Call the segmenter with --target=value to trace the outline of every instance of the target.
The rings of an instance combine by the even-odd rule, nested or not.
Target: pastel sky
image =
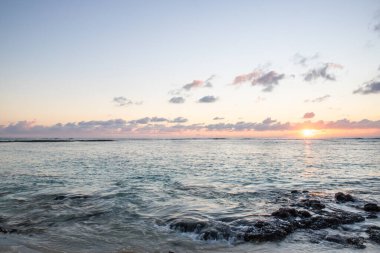
[[[81,0],[77,1],[0,0],[0,137],[206,137],[301,137],[303,129],[315,129],[312,135],[319,138],[328,137],[380,136],[380,4],[379,0],[279,1],[222,1],[218,0],[166,1],[114,1]]]

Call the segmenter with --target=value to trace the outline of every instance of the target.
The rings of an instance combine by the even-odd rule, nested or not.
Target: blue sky
[[[314,112],[313,121],[336,121],[344,119],[355,122],[367,119],[376,123],[380,118],[380,97],[376,84],[380,74],[380,27],[380,3],[376,1],[20,1],[8,1],[0,0],[0,83],[0,124],[3,130],[20,122],[29,122],[25,126],[25,132],[33,125],[48,126],[60,123],[122,119],[127,122],[147,117],[163,117],[169,119],[180,117],[188,119],[187,124],[213,124],[215,117],[224,118],[217,123],[232,124],[243,122],[259,123],[269,117],[283,123],[288,122],[301,123],[306,113]],[[211,87],[200,86],[184,91],[183,86],[198,81],[204,81],[211,77]],[[256,79],[233,85],[235,77],[255,73]],[[319,75],[325,66],[330,78],[319,76],[307,82],[304,77],[313,71]],[[172,97],[182,97],[185,102],[180,104],[168,103]],[[372,83],[370,92],[352,92]],[[119,97],[131,102],[121,106],[114,99]],[[323,102],[309,102],[322,97],[327,97]],[[268,83],[273,88],[269,91],[263,91]],[[300,64],[302,59],[308,59],[304,65]],[[199,101],[212,101],[206,104]]]

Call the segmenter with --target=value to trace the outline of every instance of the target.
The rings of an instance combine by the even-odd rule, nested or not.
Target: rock
[[[377,204],[373,203],[368,203],[364,205],[364,210],[370,212],[378,212],[380,211],[380,207]]]
[[[189,218],[185,219],[181,219],[172,221],[169,227],[172,229],[177,230],[181,232],[198,232],[198,233],[204,228],[207,226],[207,222],[199,220]]]
[[[304,199],[296,205],[301,206],[307,208],[318,209],[320,210],[325,208],[325,205],[318,200],[314,199]]]
[[[297,190],[292,190],[291,192],[292,194],[296,194],[300,192]]]
[[[337,234],[335,235],[329,235],[324,239],[327,241],[333,242],[337,243],[344,244],[344,240],[345,241],[343,237],[341,235]]]
[[[272,213],[271,215],[277,217],[277,218],[286,219],[290,218],[301,217],[305,218],[307,217],[311,217],[311,215],[308,211],[304,210],[297,210],[294,208],[280,208],[280,209]]]
[[[375,214],[373,213],[372,213],[370,214],[365,218],[370,219],[375,219],[379,217]]]
[[[364,244],[365,241],[363,237],[350,237],[346,238],[346,243],[350,245],[352,245],[356,248],[361,249],[367,248],[366,247]]]
[[[297,210],[293,208],[280,208],[280,209],[272,213],[271,215],[280,218],[285,219],[291,217],[297,217]]]
[[[252,241],[256,242],[273,241],[284,239],[287,235],[294,231],[294,226],[290,223],[277,220],[277,221],[268,222],[264,221],[257,221],[254,225],[249,227],[246,232],[242,235],[239,236],[245,241]]]
[[[325,240],[336,243],[348,246],[354,246],[355,248],[362,249],[366,247],[364,244],[364,238],[362,237],[344,237],[338,234],[334,235],[328,235],[325,239]]]
[[[321,215],[313,216],[309,218],[305,218],[298,221],[298,227],[301,228],[308,228],[316,230],[328,228],[335,228],[340,225],[345,224],[350,224],[363,221],[366,219],[364,217],[360,215],[355,213],[347,212],[341,210],[336,212],[328,213],[327,212]]]
[[[366,231],[366,232],[369,236],[369,239],[379,244],[380,244],[380,227],[376,226],[370,226]]]
[[[341,192],[339,192],[335,194],[335,199],[340,202],[353,202],[356,200],[349,194],[345,194]]]
[[[297,213],[299,217],[303,218],[307,218],[312,216],[308,211],[304,210],[298,210]]]

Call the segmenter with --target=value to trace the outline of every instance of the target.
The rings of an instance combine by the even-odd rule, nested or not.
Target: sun
[[[317,132],[316,130],[312,129],[304,129],[303,131],[302,129],[302,134],[305,138],[309,138],[315,136]]]

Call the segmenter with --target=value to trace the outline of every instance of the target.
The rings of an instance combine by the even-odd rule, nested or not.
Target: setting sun
[[[315,136],[317,134],[317,130],[311,129],[306,129],[302,130],[302,135],[307,138]]]

